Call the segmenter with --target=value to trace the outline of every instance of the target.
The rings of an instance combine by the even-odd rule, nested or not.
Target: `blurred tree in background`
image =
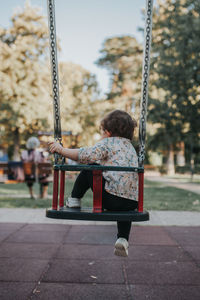
[[[15,161],[19,158],[20,137],[24,134],[31,134],[39,129],[48,125],[48,112],[51,104],[48,92],[49,81],[47,75],[46,52],[48,44],[47,25],[39,10],[26,4],[24,10],[19,11],[11,17],[12,25],[7,29],[0,28],[0,57],[1,61],[0,68],[1,79],[0,94],[0,98],[1,112],[0,116],[1,128],[1,139],[7,142],[9,146],[13,147]]]
[[[142,45],[140,45],[134,37],[128,36],[122,36],[120,37],[116,37],[110,38],[105,41],[101,50],[101,57],[98,59],[97,64],[98,65],[105,68],[109,71],[110,77],[110,90],[107,95],[107,99],[114,104],[115,108],[123,109],[129,112],[134,111],[139,104],[141,87],[142,61]]]
[[[51,91],[51,79],[49,55],[49,41],[47,23],[44,17],[38,8],[32,7],[27,2],[24,8],[13,15],[11,19],[12,25],[7,29],[0,28],[0,58],[1,62],[0,67],[1,80],[0,93],[0,109],[1,143],[7,148],[10,155],[15,160],[20,159],[20,145],[25,143],[26,138],[31,135],[36,135],[39,130],[46,130],[53,127],[53,115]],[[97,112],[94,108],[94,102],[98,94],[97,82],[94,76],[80,66],[72,63],[60,63],[60,70],[61,110],[63,119],[62,126],[62,130],[72,130],[74,135],[82,136],[81,142],[91,142],[95,129],[94,125]]]
[[[62,129],[71,130],[74,135],[78,135],[80,138],[79,142],[84,145],[89,144],[87,145],[94,143],[93,137],[95,133],[96,129],[96,121],[98,114],[98,109],[96,106],[96,101],[99,95],[96,77],[79,65],[72,63],[67,63],[63,62],[59,64],[60,93],[61,109]],[[74,147],[78,147],[78,144],[75,144]]]
[[[149,113],[148,118],[154,125],[156,129],[154,134],[151,138],[151,145],[153,149],[160,149],[165,150],[167,157],[167,169],[168,173],[174,173],[174,156],[175,150],[177,155],[177,163],[184,164],[184,149],[190,153],[186,158],[191,161],[193,154],[194,147],[200,149],[199,136],[200,138],[200,46],[199,42],[200,32],[200,4],[199,0],[166,0],[164,1],[158,1],[158,6],[155,8],[153,20],[152,71],[152,89],[151,98],[149,102]],[[182,154],[182,161],[180,156]]]

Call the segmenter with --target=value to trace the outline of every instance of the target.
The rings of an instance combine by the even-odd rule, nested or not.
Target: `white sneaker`
[[[129,247],[128,241],[124,238],[118,238],[115,244],[114,254],[118,256],[120,256],[127,257],[128,255],[128,245]]]
[[[68,197],[67,201],[66,202],[66,206],[70,208],[80,208],[81,206],[81,199],[77,198]]]

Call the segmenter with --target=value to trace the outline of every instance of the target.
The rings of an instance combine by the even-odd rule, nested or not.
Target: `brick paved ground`
[[[26,300],[30,299],[55,300],[83,300],[113,300],[133,299],[140,300],[150,299],[155,300],[200,300],[200,227],[152,226],[136,226],[132,228],[128,258],[121,258],[113,256],[113,245],[115,241],[116,229],[115,225],[83,225],[49,224],[5,223],[0,223],[0,300]]]

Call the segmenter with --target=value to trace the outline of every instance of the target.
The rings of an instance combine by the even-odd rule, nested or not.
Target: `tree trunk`
[[[14,133],[14,137],[13,142],[14,140],[14,145],[13,160],[16,161],[20,161],[21,157],[20,159],[20,139],[19,128],[16,128]]]
[[[193,180],[194,170],[194,157],[193,148],[193,144],[191,141],[190,148],[190,166],[191,178],[191,182]]]
[[[174,158],[174,151],[172,143],[169,147],[167,162],[166,163],[167,175],[174,175],[175,173]]]
[[[177,165],[180,166],[185,166],[185,154],[184,156],[185,152],[185,147],[184,142],[180,142],[178,145],[179,150],[177,152]]]

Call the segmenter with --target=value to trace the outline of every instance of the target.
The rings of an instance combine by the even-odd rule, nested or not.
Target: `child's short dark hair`
[[[121,110],[115,110],[109,113],[102,119],[101,124],[102,129],[105,130],[109,131],[111,134],[111,136],[115,136],[122,137],[132,140],[135,127],[137,126],[137,122],[126,112]]]

